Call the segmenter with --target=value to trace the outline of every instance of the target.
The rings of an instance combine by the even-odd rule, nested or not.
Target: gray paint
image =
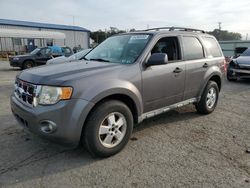
[[[33,113],[34,120],[38,117],[42,110],[48,109],[50,114],[46,114],[53,119],[58,119],[61,114],[53,110],[57,106],[61,104],[65,104],[65,109],[62,108],[63,114],[63,122],[69,126],[65,129],[73,134],[77,130],[77,134],[68,136],[66,132],[62,131],[59,136],[61,138],[70,139],[75,136],[74,140],[80,140],[80,131],[84,124],[86,117],[94,105],[104,98],[116,94],[122,94],[127,96],[133,100],[137,110],[137,118],[139,122],[148,117],[155,115],[173,108],[179,107],[194,102],[199,101],[201,94],[209,79],[214,76],[222,77],[222,70],[224,61],[224,57],[214,58],[208,58],[205,49],[205,59],[189,61],[182,60],[172,63],[162,65],[147,67],[145,64],[150,54],[151,49],[160,38],[170,36],[176,36],[181,40],[181,35],[191,35],[200,38],[200,35],[192,32],[147,32],[153,35],[152,39],[139,58],[136,63],[130,65],[106,63],[91,61],[80,61],[43,67],[38,67],[21,72],[17,77],[22,80],[40,85],[71,86],[74,88],[72,99],[68,101],[60,101],[56,106],[42,107],[29,109],[29,113]],[[12,106],[13,111],[22,114],[26,113],[25,110],[19,110],[22,106],[12,97]],[[177,74],[172,72],[177,67],[183,68],[183,72]],[[84,104],[79,106],[78,101],[84,101]],[[207,62],[208,67],[202,67]],[[48,119],[45,112],[43,116]],[[73,122],[68,121],[73,119]],[[201,34],[204,36],[207,34]]]

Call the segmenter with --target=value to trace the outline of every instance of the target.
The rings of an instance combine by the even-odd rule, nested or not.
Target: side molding
[[[193,98],[186,100],[179,103],[178,103],[168,106],[158,109],[148,112],[144,113],[140,116],[138,118],[138,123],[142,122],[144,120],[155,116],[160,114],[164,113],[173,109],[179,108],[186,105],[194,103],[198,101],[196,98]]]

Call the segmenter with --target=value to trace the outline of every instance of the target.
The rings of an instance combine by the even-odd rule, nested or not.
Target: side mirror
[[[146,66],[150,66],[159,65],[167,64],[168,62],[168,58],[167,54],[163,53],[153,53],[148,60],[146,64]]]

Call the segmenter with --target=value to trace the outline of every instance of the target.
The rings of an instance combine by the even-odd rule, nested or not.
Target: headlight
[[[14,57],[13,60],[18,61],[20,59],[18,57]]]
[[[41,88],[39,92],[37,97],[34,98],[34,106],[37,106],[37,104],[45,105],[49,105],[54,104],[61,100],[66,100],[71,98],[72,92],[73,89],[70,87],[63,87],[45,86],[41,86]]]

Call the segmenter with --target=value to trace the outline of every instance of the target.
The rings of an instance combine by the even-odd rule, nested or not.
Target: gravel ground
[[[233,84],[225,81],[217,108],[212,114],[205,116],[197,114],[194,107],[190,105],[145,121],[135,128],[131,140],[123,151],[112,157],[105,159],[93,159],[83,148],[72,149],[63,147],[41,139],[29,133],[23,131],[14,118],[11,113],[9,102],[9,96],[13,88],[14,77],[20,70],[10,68],[7,62],[0,62],[0,179],[0,187],[107,187],[222,187],[250,187],[250,155],[247,151],[250,147],[250,81],[239,81]]]

